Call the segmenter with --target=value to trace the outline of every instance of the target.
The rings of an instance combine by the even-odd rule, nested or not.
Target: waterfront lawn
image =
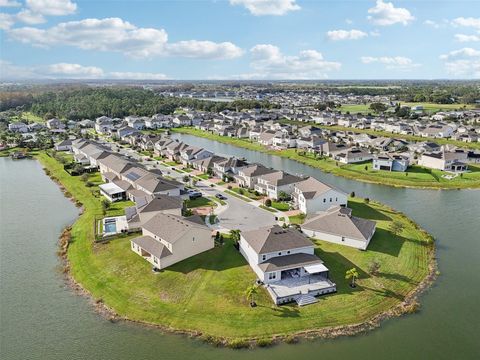
[[[71,274],[92,296],[98,302],[102,302],[125,318],[163,326],[167,328],[196,331],[219,338],[237,339],[262,338],[361,322],[400,303],[427,274],[428,263],[432,257],[430,238],[405,217],[379,204],[373,203],[367,204],[356,198],[349,202],[355,214],[376,220],[378,227],[368,251],[363,252],[343,246],[317,241],[316,252],[330,269],[331,279],[337,283],[338,293],[321,297],[319,303],[300,308],[293,305],[276,307],[262,287],[255,299],[259,307],[251,308],[245,298],[245,289],[255,281],[255,275],[227,237],[224,245],[176,264],[158,273],[152,273],[150,264],[130,250],[130,237],[122,237],[103,244],[94,244],[93,224],[95,216],[102,213],[101,199],[94,197],[79,177],[73,177],[67,174],[60,163],[43,153],[37,156],[41,162],[84,207],[84,211],[72,227],[68,256]],[[356,266],[360,274],[357,289],[351,289],[344,278],[346,270]],[[393,220],[403,222],[404,229],[399,236],[392,235],[388,229]],[[379,274],[375,276],[368,274],[368,265],[374,258],[381,264]]]

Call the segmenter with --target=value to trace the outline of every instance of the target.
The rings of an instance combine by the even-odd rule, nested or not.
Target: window
[[[271,280],[276,278],[276,274],[274,271],[273,273],[269,273],[268,279]]]
[[[290,250],[289,251],[288,249],[287,254],[290,254]]]
[[[330,198],[330,202],[332,202],[332,198]]]
[[[282,252],[279,252],[278,255],[281,256],[282,254]]]
[[[344,242],[345,241],[345,237],[342,236],[342,237],[341,241]]]
[[[262,255],[262,260],[265,261],[266,259],[266,255]]]
[[[324,197],[323,202],[326,203],[326,198],[325,199]]]

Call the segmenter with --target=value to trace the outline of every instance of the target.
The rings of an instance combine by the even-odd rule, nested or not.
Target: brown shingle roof
[[[143,225],[143,228],[170,243],[174,243],[192,229],[198,231],[203,231],[205,230],[210,231],[206,225],[199,224],[196,218],[192,219],[189,219],[174,215],[159,213],[153,217]]]
[[[160,242],[149,236],[142,236],[132,239],[131,241],[136,244],[144,250],[153,255],[159,259],[163,258],[172,254],[167,247]]]

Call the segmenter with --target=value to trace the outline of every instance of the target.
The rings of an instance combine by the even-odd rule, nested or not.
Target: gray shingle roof
[[[206,225],[198,223],[196,218],[189,219],[174,215],[159,213],[153,217],[143,225],[143,228],[170,243],[175,243],[178,239],[182,238],[185,234],[191,230],[202,231],[210,231]]]
[[[313,246],[312,242],[306,238],[303,234],[296,230],[291,228],[285,229],[277,225],[266,227],[264,227],[250,231],[242,232],[242,236],[247,242],[258,254],[289,250],[291,249],[307,247]]]
[[[339,236],[342,236],[362,241],[365,241],[369,240],[370,236],[375,229],[376,225],[375,221],[357,217],[351,215],[351,209],[337,206],[335,206],[324,212],[319,213],[318,215],[307,221],[302,225],[302,229],[327,233]]]
[[[161,259],[172,254],[167,247],[160,242],[149,236],[142,236],[130,240],[149,253],[153,255],[159,259]]]

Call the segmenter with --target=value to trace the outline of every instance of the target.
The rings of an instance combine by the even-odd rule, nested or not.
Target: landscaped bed
[[[442,176],[449,173],[436,170],[431,170],[417,166],[412,166],[407,173],[400,172],[378,171],[371,170],[371,164],[365,171],[365,164],[353,164],[345,165],[328,158],[317,158],[313,155],[292,149],[280,150],[271,150],[258,143],[251,142],[248,140],[226,137],[191,128],[177,128],[171,130],[173,131],[206,138],[244,148],[291,159],[336,175],[361,181],[399,187],[427,188],[444,189],[473,188],[480,188],[480,167],[469,164],[470,171],[462,175],[449,180]]]
[[[330,336],[355,333],[378,325],[379,321],[387,317],[414,310],[416,290],[429,275],[432,280],[435,268],[432,238],[403,215],[377,203],[368,204],[356,198],[349,201],[355,215],[377,220],[377,232],[367,252],[323,242],[317,242],[316,253],[330,269],[331,278],[336,282],[338,293],[324,297],[316,304],[300,308],[294,305],[274,306],[267,293],[261,288],[255,299],[259,306],[251,308],[245,298],[245,289],[255,281],[255,275],[228,237],[224,245],[174,265],[159,273],[152,273],[150,264],[130,250],[129,237],[120,238],[104,244],[94,244],[94,229],[92,225],[95,217],[102,214],[101,198],[95,198],[79,177],[71,177],[56,160],[42,153],[37,157],[51,175],[82,205],[84,210],[71,229],[71,241],[68,249],[69,273],[90,295],[97,304],[103,304],[120,318],[156,325],[166,329],[199,335],[211,342],[229,344],[233,347],[241,347],[257,338],[261,343],[273,338],[291,338],[296,334]],[[360,274],[357,288],[348,287],[345,271],[355,266]],[[398,236],[387,230],[393,221],[400,221],[405,227]],[[381,265],[377,275],[369,274],[369,265],[374,259]]]

